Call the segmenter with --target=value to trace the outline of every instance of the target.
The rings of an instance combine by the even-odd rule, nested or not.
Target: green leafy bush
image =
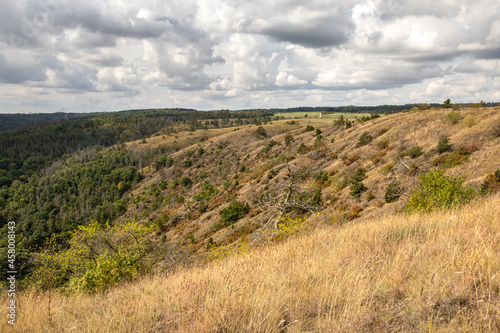
[[[291,145],[289,144],[293,141],[293,137],[292,134],[289,133],[288,132],[284,138],[285,144],[287,145]]]
[[[351,183],[350,189],[350,193],[353,197],[358,198],[360,197],[362,192],[366,191],[367,189],[362,182],[365,178],[366,177],[364,169],[362,167],[358,167],[353,175],[349,178],[349,183]]]
[[[191,186],[192,185],[192,181],[189,177],[185,176],[183,178],[182,176],[180,183],[181,181],[182,186],[187,187]]]
[[[414,159],[422,155],[423,153],[423,148],[420,146],[414,146],[408,150],[408,156],[413,159]]]
[[[205,181],[203,184],[203,188],[197,193],[192,198],[196,201],[200,201],[205,200],[209,201],[219,193],[219,190],[208,182],[209,181]]]
[[[403,192],[403,188],[400,183],[396,180],[393,180],[388,186],[385,193],[385,200],[388,204],[389,203],[393,202],[398,201]]]
[[[256,130],[256,135],[262,137],[266,137],[267,135],[267,133],[265,129],[263,128],[265,127],[259,126]]]
[[[97,221],[92,221],[86,226],[81,226],[71,233],[70,238],[66,247],[58,246],[54,236],[49,242],[44,250],[33,255],[33,259],[36,264],[30,278],[32,285],[41,289],[50,288],[59,288],[64,291],[78,291],[93,292],[105,290],[123,281],[131,280],[140,274],[144,273],[155,264],[164,253],[162,249],[150,241],[148,235],[157,229],[156,224],[149,227],[141,225],[134,221],[113,227],[100,225]]]
[[[327,182],[329,179],[328,172],[322,170],[317,173],[315,177],[315,181],[318,182],[318,181]]]
[[[446,121],[452,124],[457,124],[462,118],[461,114],[460,113],[456,111],[452,111],[452,112],[447,113],[445,117]]]
[[[313,131],[315,128],[313,126],[309,125],[307,125],[304,131],[305,132]]]
[[[301,143],[297,150],[298,153],[303,154],[307,152],[307,148],[305,144],[303,143]]]
[[[459,177],[446,176],[442,170],[421,173],[418,187],[410,197],[405,206],[405,211],[409,213],[420,211],[429,212],[438,209],[444,209],[458,206],[473,199],[476,193],[475,189],[471,186],[463,186],[465,178],[458,176]]]
[[[235,201],[231,203],[226,208],[222,209],[220,213],[221,217],[221,221],[224,226],[228,226],[234,223],[246,215],[250,210],[249,204],[245,204]]]
[[[369,144],[373,139],[373,138],[368,132],[364,132],[359,138],[357,145],[359,147]]]
[[[437,145],[436,149],[439,154],[453,150],[449,142],[449,138],[447,135],[443,135]]]

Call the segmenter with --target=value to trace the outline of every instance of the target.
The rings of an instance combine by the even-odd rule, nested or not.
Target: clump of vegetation
[[[309,125],[307,125],[303,132],[305,133],[306,132],[313,131],[315,128],[313,126]]]
[[[329,180],[329,176],[327,171],[321,170],[316,174],[315,179],[316,182],[321,182],[323,183],[328,181]]]
[[[461,146],[456,150],[449,154],[444,154],[437,157],[433,160],[432,165],[436,166],[441,165],[445,167],[445,168],[449,168],[463,164],[467,160],[469,155],[478,150],[478,147],[475,145],[470,145],[468,146]]]
[[[184,166],[187,167],[191,167],[192,165],[192,161],[189,157],[187,158],[183,161]]]
[[[72,233],[67,247],[64,248],[56,244],[54,236],[44,250],[34,255],[36,266],[30,277],[34,285],[41,289],[52,288],[58,288],[64,291],[80,291],[91,292],[102,291],[124,281],[130,281],[140,274],[146,273],[158,260],[161,254],[160,248],[149,240],[148,235],[155,230],[156,226],[147,227],[134,221],[114,227],[100,225],[97,221],[92,221],[86,226],[80,226]]]
[[[362,167],[358,167],[353,175],[349,178],[349,183],[351,183],[350,189],[350,193],[353,197],[358,198],[360,197],[362,192],[366,191],[367,189],[362,182],[366,177],[364,169]]]
[[[350,155],[348,154],[344,155],[341,158],[345,165],[348,166],[352,164],[360,158],[359,155],[355,154]]]
[[[429,212],[438,209],[445,209],[461,205],[473,199],[476,193],[475,189],[471,186],[464,186],[465,178],[461,177],[446,176],[442,170],[421,173],[418,187],[410,197],[405,206],[405,211],[409,213],[420,211]]]
[[[358,140],[357,147],[360,147],[369,144],[373,139],[373,138],[368,132],[364,132],[359,138]]]
[[[493,173],[488,175],[485,180],[481,186],[480,190],[480,194],[484,196],[485,195],[495,193],[499,191],[500,189],[500,169],[498,169]]]
[[[453,150],[449,142],[449,138],[447,135],[443,135],[437,145],[436,149],[439,154]]]
[[[224,226],[228,226],[234,223],[249,213],[250,209],[249,205],[234,201],[229,204],[226,208],[222,209],[220,213],[221,217],[221,221]]]
[[[305,144],[303,143],[301,143],[297,150],[297,151],[299,154],[303,154],[307,152],[307,148]]]
[[[389,145],[390,141],[386,138],[383,139],[378,142],[378,144],[379,148],[384,149],[386,149]]]
[[[423,148],[420,146],[412,146],[408,151],[408,156],[413,159],[414,159],[422,155],[423,153]]]
[[[162,156],[159,160],[155,162],[155,169],[158,170],[165,167],[167,168],[171,167],[174,163],[174,160],[170,157],[166,156]]]
[[[292,143],[294,139],[292,135],[293,134],[287,133],[284,138],[285,143],[287,146],[291,144],[291,141]]]
[[[464,125],[469,128],[475,125],[476,123],[476,122],[473,116],[470,115],[466,117],[463,121]]]
[[[191,178],[187,177],[188,176],[183,176],[181,179],[180,183],[183,185],[181,186],[188,187],[192,185],[192,181]]]
[[[384,198],[387,203],[391,203],[396,201],[400,198],[402,194],[404,189],[403,188],[399,181],[395,180],[393,180],[388,186],[386,190]]]
[[[321,135],[317,135],[315,141],[313,145],[313,148],[317,150],[321,145],[322,147],[323,141],[323,136]]]
[[[255,132],[258,137],[263,137],[263,138],[267,137],[267,133],[264,127],[260,126],[256,129],[256,132]]]
[[[194,201],[200,201],[205,200],[209,201],[219,193],[219,190],[207,181],[206,180],[203,184],[203,188],[198,193],[193,196]]]
[[[460,113],[456,111],[453,111],[446,114],[445,119],[446,121],[452,124],[457,124],[462,118],[461,114]]]

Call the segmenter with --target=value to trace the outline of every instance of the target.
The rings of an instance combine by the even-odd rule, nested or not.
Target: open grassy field
[[[282,113],[275,113],[275,116],[279,117],[283,117],[289,119],[304,118],[307,114],[307,118],[319,118],[320,112],[284,112]],[[331,113],[327,114],[323,113],[322,118],[334,119],[338,118],[342,115],[344,118],[349,119],[353,119],[357,117],[358,118],[364,116],[370,116],[370,114],[368,113]]]
[[[496,195],[457,210],[437,212],[432,214],[392,215],[339,226],[322,226],[311,232],[262,249],[256,248],[244,254],[229,257],[198,268],[182,268],[167,276],[153,276],[115,288],[106,294],[64,296],[59,294],[27,291],[17,294],[18,316],[16,327],[9,327],[5,319],[0,322],[0,332],[336,332],[498,332],[500,326],[500,196]],[[6,307],[1,308],[2,317],[6,318]],[[2,293],[2,304],[6,304],[6,293]]]

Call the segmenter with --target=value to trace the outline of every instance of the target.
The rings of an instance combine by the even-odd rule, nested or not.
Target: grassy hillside
[[[168,275],[157,275],[115,288],[106,294],[91,296],[82,294],[69,296],[26,291],[19,295],[22,314],[13,332],[74,332],[291,332],[315,331],[334,332],[362,332],[385,331],[403,332],[426,331],[447,332],[498,331],[500,324],[500,242],[500,199],[498,195],[485,200],[475,202],[459,210],[438,212],[427,215],[391,215],[341,226],[317,226],[316,230],[264,248],[258,248],[241,255],[228,257],[199,268],[179,269]],[[0,330],[7,331],[6,322],[1,321]]]
[[[144,222],[160,221],[167,236],[190,248],[193,253],[205,251],[209,238],[216,244],[225,244],[249,235],[269,219],[277,210],[269,208],[270,197],[282,195],[293,180],[297,186],[313,189],[301,200],[306,204],[316,190],[321,192],[321,203],[315,210],[329,216],[331,211],[344,212],[341,219],[347,220],[359,216],[376,216],[400,210],[417,185],[420,173],[442,168],[448,175],[461,175],[478,189],[488,174],[493,173],[500,165],[499,144],[500,112],[492,108],[460,110],[458,123],[449,122],[447,115],[451,111],[439,110],[395,114],[361,123],[355,122],[351,128],[315,119],[302,119],[292,125],[287,120],[279,120],[263,126],[266,136],[256,135],[258,126],[252,125],[225,130],[218,135],[169,155],[171,162],[156,168],[150,167],[143,170],[146,177],[129,195],[130,203],[127,213],[122,216],[123,220],[134,216]],[[221,212],[234,201],[248,203],[251,208],[249,214],[226,226],[220,224]],[[364,169],[364,190],[353,196],[350,181],[358,168]],[[388,203],[384,196],[392,181],[400,184],[400,200]],[[140,149],[148,144],[152,147],[173,138],[152,138],[147,144],[131,143],[130,149]],[[440,154],[435,149],[443,135],[449,136],[450,150]],[[181,142],[201,134],[184,132],[178,134],[177,141]],[[289,209],[286,213],[294,217],[308,213],[299,209]],[[370,139],[360,145],[360,138],[367,133]],[[206,188],[214,189],[206,196]],[[305,131],[307,126],[314,127],[311,131]],[[285,136],[290,136],[289,143],[285,142]]]

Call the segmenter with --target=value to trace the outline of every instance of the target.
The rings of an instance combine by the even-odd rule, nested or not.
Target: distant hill
[[[78,117],[83,117],[87,115],[79,113],[70,113],[58,112],[56,113],[50,113],[28,114],[0,114],[0,131],[24,127],[32,125],[61,120],[73,118]]]

